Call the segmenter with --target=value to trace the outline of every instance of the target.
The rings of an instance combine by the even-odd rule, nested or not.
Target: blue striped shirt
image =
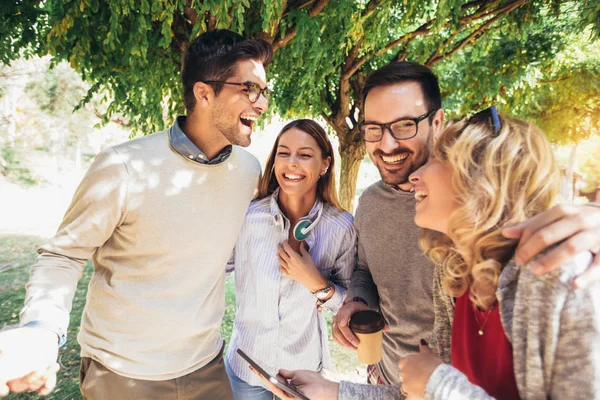
[[[278,189],[271,196],[252,202],[248,211],[228,267],[229,272],[235,269],[236,300],[236,313],[231,340],[226,357],[233,372],[241,379],[252,385],[263,386],[257,376],[249,370],[248,365],[236,352],[239,347],[273,376],[282,368],[293,370],[304,369],[319,371],[323,368],[332,368],[329,357],[327,324],[321,312],[317,311],[317,299],[305,286],[290,279],[281,272],[278,260],[277,245],[288,239],[290,223],[277,204]],[[351,213],[341,211],[329,204],[317,200],[307,218],[313,221],[322,207],[321,217],[306,239],[310,254],[323,276],[335,284],[335,294],[322,306],[335,313],[341,306],[354,269],[356,252],[356,234]]]

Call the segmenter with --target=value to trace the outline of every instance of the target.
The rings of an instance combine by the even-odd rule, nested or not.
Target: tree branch
[[[361,14],[361,19],[365,19],[369,17],[374,13],[377,8],[383,1],[381,0],[370,0],[369,2],[364,9]]]
[[[189,24],[193,27],[195,26],[197,21],[198,15],[197,11],[193,8],[192,9],[190,0],[186,0],[186,6],[184,6],[184,13],[187,18],[188,18]]]
[[[130,127],[133,125],[132,121],[128,120],[121,116],[116,116],[118,117],[111,117],[108,121],[115,123],[124,127]],[[95,108],[91,108],[95,116],[102,120],[104,120],[104,116],[103,115],[100,111]]]
[[[205,11],[205,22],[207,27],[207,31],[213,31],[215,30],[217,25],[217,21],[215,15],[209,12],[209,11]]]
[[[436,63],[455,54],[466,46],[486,33],[488,28],[497,21],[504,16],[523,4],[526,0],[517,0],[517,1],[486,14],[486,16],[495,15],[484,23],[468,36],[457,43],[452,50],[444,52],[444,54],[440,54],[436,51],[427,61],[425,64],[429,67],[433,66]],[[446,48],[453,39],[461,32],[457,30],[440,48]]]
[[[389,43],[381,49],[373,53],[364,56],[357,60],[346,72],[348,77],[352,75],[370,59],[374,56],[380,56],[384,54],[388,51],[401,44],[406,44],[405,48],[407,48],[409,43],[417,37],[430,33],[432,24],[435,19],[431,19],[420,26],[415,30],[406,34],[399,38]],[[496,10],[490,11],[484,6],[495,3],[496,1],[490,3],[483,0],[477,0],[463,5],[460,9],[467,10],[475,6],[479,6],[478,10],[471,14],[460,18],[458,22],[463,26],[469,22],[500,13],[508,13],[524,3],[526,0],[517,0],[507,4]],[[399,52],[395,58],[400,58]],[[402,59],[406,59],[405,55]]]
[[[276,40],[272,43],[274,52],[288,44],[297,34],[297,29],[296,24],[286,31],[285,35],[282,39]],[[308,13],[308,17],[309,19],[319,14],[322,10],[331,0],[316,0],[311,8]]]

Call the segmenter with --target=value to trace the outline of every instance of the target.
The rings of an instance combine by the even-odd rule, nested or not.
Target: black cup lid
[[[349,326],[352,331],[358,333],[371,333],[379,331],[383,329],[385,325],[385,322],[382,316],[379,312],[372,310],[364,310],[353,314],[350,320]]]

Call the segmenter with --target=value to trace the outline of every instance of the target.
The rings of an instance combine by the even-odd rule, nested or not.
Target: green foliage
[[[346,162],[356,168],[365,151],[355,128],[362,119],[361,89],[367,75],[375,69],[394,60],[416,61],[432,67],[439,77],[443,92],[444,107],[452,119],[495,103],[516,115],[533,117],[533,110],[522,107],[523,93],[549,77],[563,77],[555,68],[554,59],[582,37],[578,35],[587,30],[589,43],[598,39],[600,25],[599,0],[429,0],[419,1],[397,0],[288,0],[205,0],[145,0],[141,1],[75,0],[71,1],[47,0],[29,4],[34,17],[19,20],[12,13],[8,23],[18,26],[17,32],[25,31],[33,18],[38,22],[37,30],[46,36],[30,40],[32,48],[39,53],[49,53],[57,60],[66,60],[92,85],[83,102],[90,101],[94,93],[106,91],[107,105],[104,122],[120,112],[130,120],[134,129],[147,133],[160,129],[184,111],[179,76],[181,55],[186,43],[207,30],[230,28],[247,36],[263,38],[273,43],[277,53],[269,74],[276,94],[269,111],[287,119],[302,116],[322,116],[340,139],[341,151],[348,155]],[[353,185],[351,174],[343,175],[341,186]],[[539,98],[526,104],[540,103],[548,110],[545,99]],[[565,137],[571,141],[584,136],[578,133]],[[595,69],[587,77],[596,79]],[[1,60],[12,59],[3,53]],[[545,96],[554,104],[556,98]],[[349,207],[346,195],[342,202]],[[0,51],[9,51],[6,44]]]
[[[5,64],[22,56],[22,50],[27,57],[27,55],[35,54],[41,51],[43,40],[47,27],[45,18],[46,13],[40,0],[22,0],[18,1],[7,1],[3,2],[0,12],[0,61]]]
[[[118,113],[124,113],[136,127],[147,133],[161,128],[177,114],[183,112],[179,75],[182,46],[207,29],[228,28],[253,36],[278,34],[277,40],[283,38],[289,29],[296,29],[295,39],[278,51],[271,73],[276,93],[273,111],[285,117],[328,114],[339,99],[340,80],[348,55],[368,59],[358,72],[365,75],[400,55],[404,59],[427,63],[436,52],[442,59],[435,67],[444,89],[445,105],[451,116],[460,115],[499,100],[531,75],[528,66],[538,63],[546,66],[569,38],[568,32],[581,31],[587,25],[595,35],[599,26],[597,1],[528,1],[491,26],[486,34],[477,37],[475,43],[444,59],[444,51],[472,33],[473,29],[461,22],[461,17],[476,13],[480,4],[488,10],[512,1],[474,2],[472,7],[466,9],[467,0],[418,1],[391,1],[339,0],[326,6],[319,14],[311,18],[310,7],[279,1],[226,0],[196,1],[171,0],[115,1],[101,0],[43,1],[12,2],[4,13],[5,26],[13,29],[4,37],[0,51],[4,63],[29,44],[29,51],[52,54],[56,60],[66,60],[92,85],[83,102],[89,101],[96,92],[106,89],[108,105],[104,118],[105,122]],[[385,45],[424,26],[429,31],[386,51]],[[351,89],[350,98],[358,95]]]
[[[600,65],[600,41],[590,42],[588,31],[580,34],[572,34],[568,46],[556,53],[551,64],[545,71],[540,71],[539,66],[531,66],[527,72],[528,79],[524,80],[520,86],[515,89],[508,103],[513,113],[523,118],[535,121],[546,134],[552,142],[559,144],[576,143],[589,138],[594,135],[600,135]]]
[[[33,176],[28,168],[22,166],[21,163],[22,155],[18,150],[4,145],[0,150],[0,173],[6,177],[10,181],[18,183],[25,186],[35,186],[39,181]]]

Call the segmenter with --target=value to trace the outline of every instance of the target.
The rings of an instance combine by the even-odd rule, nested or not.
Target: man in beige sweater
[[[272,58],[272,48],[265,42],[246,39],[233,32],[222,30],[203,34],[191,44],[183,61],[182,79],[187,117],[179,117],[169,129],[109,148],[100,153],[83,179],[55,237],[39,249],[39,258],[31,270],[20,328],[0,334],[0,396],[12,391],[33,390],[46,395],[56,382],[54,366],[59,348],[64,343],[75,289],[86,261],[92,257],[94,267],[78,337],[82,358],[80,382],[83,397],[91,399],[233,399],[222,357],[223,341],[219,334],[224,308],[225,268],[249,203],[253,197],[260,173],[260,163],[239,146],[249,146],[254,121],[268,108],[265,68]]]

